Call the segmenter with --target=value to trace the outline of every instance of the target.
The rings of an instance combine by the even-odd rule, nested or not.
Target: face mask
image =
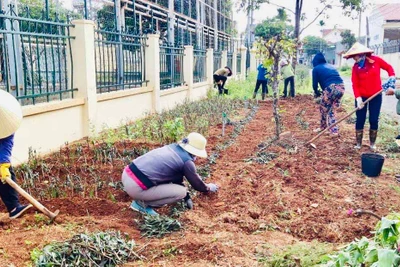
[[[360,68],[363,68],[365,66],[365,62],[366,56],[364,55],[361,57],[360,57],[357,63]]]

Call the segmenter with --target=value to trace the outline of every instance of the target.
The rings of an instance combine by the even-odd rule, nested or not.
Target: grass
[[[330,259],[326,255],[333,252],[333,246],[328,244],[327,244],[314,241],[310,243],[304,242],[300,242],[280,249],[270,245],[266,244],[257,254],[258,261],[264,265],[262,266],[275,267],[279,267],[306,266],[321,266],[319,265],[325,263]]]

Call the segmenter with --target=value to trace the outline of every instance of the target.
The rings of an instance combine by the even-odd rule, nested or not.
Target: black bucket
[[[362,170],[363,174],[364,174],[369,177],[377,177],[380,175],[384,162],[384,156],[374,153],[363,153],[361,157],[361,162]]]

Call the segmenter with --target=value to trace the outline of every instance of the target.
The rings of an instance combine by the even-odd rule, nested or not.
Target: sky
[[[343,11],[339,6],[339,0],[328,0],[334,7],[327,12],[328,17],[321,17],[304,30],[301,36],[303,38],[308,35],[321,36],[321,29],[331,29],[335,27],[343,29],[350,29],[357,37],[359,32],[359,19],[352,19],[343,15]],[[306,14],[306,20],[302,23],[301,28],[309,24],[317,15],[323,6],[320,2],[320,0],[304,0],[303,8],[302,12]],[[279,7],[269,4],[263,4],[259,10],[255,11],[254,16],[254,21],[256,24],[267,18],[274,17],[277,13],[277,8]],[[369,4],[369,8],[363,13],[362,18],[361,37],[365,32],[365,17],[371,12],[372,4],[395,3],[400,3],[400,0],[363,0]],[[247,20],[247,15],[243,12],[238,12],[234,9],[233,14],[234,20],[237,21],[238,32],[240,33],[245,31]],[[271,0],[272,3],[276,3],[289,9],[294,10],[295,8],[295,0]],[[288,11],[288,14],[292,20],[294,26],[294,14]],[[319,26],[319,22],[322,18],[326,24],[323,27]]]

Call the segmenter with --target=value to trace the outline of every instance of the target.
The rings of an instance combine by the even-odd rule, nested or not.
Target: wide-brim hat
[[[358,42],[357,42],[342,56],[346,59],[350,58],[356,55],[362,54],[373,53],[374,51],[363,45]]]
[[[22,111],[21,106],[14,96],[9,93],[5,91],[0,89],[0,138],[4,138],[9,136],[16,132],[20,125],[22,121]]]
[[[194,132],[192,132],[185,138],[179,142],[179,144],[184,150],[193,155],[204,158],[207,158],[207,153],[205,149],[207,141],[205,137],[202,135],[198,133]]]

